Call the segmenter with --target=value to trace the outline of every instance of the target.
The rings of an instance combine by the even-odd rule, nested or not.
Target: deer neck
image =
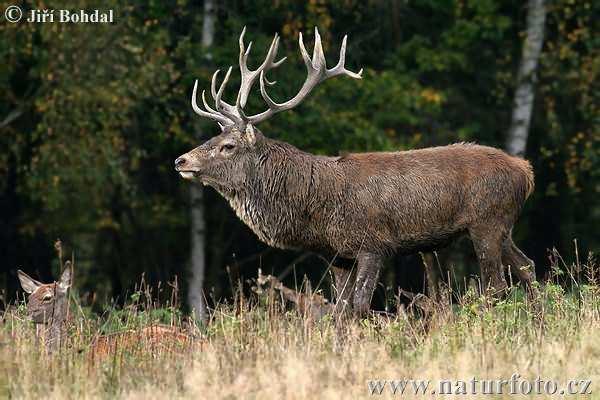
[[[253,166],[252,170],[248,177],[248,182],[242,190],[222,194],[229,202],[238,217],[264,242],[274,247],[283,248],[295,248],[300,238],[302,215],[304,214],[310,190],[312,169],[302,153],[290,146],[285,153],[281,154],[281,149],[275,150],[268,154]]]
[[[45,346],[49,354],[52,353],[60,349],[66,336],[66,325],[68,309],[68,293],[63,296],[59,296],[55,301],[48,320],[44,323],[36,325],[36,334],[38,338]]]

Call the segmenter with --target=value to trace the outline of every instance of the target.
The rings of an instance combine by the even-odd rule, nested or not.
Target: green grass
[[[0,329],[0,397],[17,398],[241,398],[269,399],[274,398],[308,399],[317,398],[370,398],[367,380],[412,378],[417,379],[508,379],[514,373],[531,380],[538,376],[563,382],[569,379],[590,379],[593,394],[585,398],[600,398],[600,321],[600,286],[591,279],[581,279],[585,284],[570,279],[569,291],[554,282],[540,286],[538,296],[533,303],[518,289],[513,289],[506,299],[491,305],[472,291],[467,291],[451,304],[437,304],[434,312],[426,316],[411,310],[393,316],[377,315],[336,324],[330,316],[316,322],[285,306],[277,296],[267,295],[250,299],[238,296],[232,304],[221,304],[211,312],[209,325],[201,328],[190,325],[174,306],[159,307],[146,292],[137,292],[123,309],[109,309],[100,318],[73,306],[67,345],[57,354],[49,357],[36,342],[34,327],[26,320],[24,306],[7,316]],[[97,335],[139,329],[159,322],[181,327],[196,336],[195,345],[179,351],[154,351],[140,344],[133,350],[123,347],[99,362],[90,363],[90,345]],[[502,395],[486,395],[481,398],[502,398]]]

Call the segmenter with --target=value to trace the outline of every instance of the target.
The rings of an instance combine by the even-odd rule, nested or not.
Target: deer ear
[[[257,136],[254,128],[249,122],[246,126],[245,131],[245,140],[251,145],[255,145]]]
[[[58,283],[59,287],[61,291],[66,292],[69,287],[71,286],[72,280],[72,270],[71,263],[72,262],[68,261],[65,264],[65,268]]]
[[[42,285],[42,283],[35,280],[21,270],[18,270],[17,272],[19,280],[20,280],[21,286],[26,293],[30,294],[34,292]]]

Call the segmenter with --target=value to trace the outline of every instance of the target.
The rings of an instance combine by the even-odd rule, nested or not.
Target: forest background
[[[214,69],[237,65],[238,35],[247,26],[246,41],[252,40],[251,68],[261,63],[274,32],[281,34],[280,54],[289,59],[270,76],[278,81],[271,93],[280,101],[296,92],[306,74],[296,42],[300,31],[311,44],[314,26],[319,27],[329,64],[333,65],[344,33],[349,35],[346,65],[352,70],[365,69],[363,81],[338,78],[321,85],[304,104],[259,126],[267,136],[290,142],[305,151],[331,155],[347,152],[403,150],[466,141],[505,148],[511,145],[511,120],[515,107],[515,92],[524,79],[531,79],[535,93],[524,156],[533,163],[537,185],[515,229],[515,242],[536,262],[538,275],[543,278],[557,252],[568,258],[600,251],[600,149],[598,72],[600,68],[598,26],[600,3],[589,0],[553,0],[544,5],[543,41],[534,76],[520,77],[532,1],[495,0],[245,1],[141,1],[128,5],[112,0],[102,2],[101,10],[114,9],[114,24],[14,23],[0,20],[0,261],[0,287],[5,302],[13,301],[19,291],[16,270],[21,268],[44,282],[59,274],[53,242],[60,237],[69,257],[74,254],[77,266],[75,287],[89,305],[123,302],[143,276],[151,284],[177,282],[184,298],[202,308],[201,287],[210,304],[229,297],[239,281],[247,288],[247,279],[255,277],[258,269],[277,275],[292,286],[306,274],[316,286],[326,276],[327,264],[307,253],[275,250],[260,242],[212,189],[193,188],[173,170],[173,159],[218,133],[218,126],[195,115],[189,103],[194,79],[207,88]],[[422,292],[424,271],[419,257],[396,257],[384,271],[374,305],[380,308],[397,286]],[[456,273],[457,282],[479,271],[468,239],[440,252],[440,266]],[[35,2],[36,9],[98,9],[96,2]],[[249,101],[250,111],[265,107],[257,90]],[[226,97],[231,99],[239,79],[235,70]],[[25,11],[34,5],[22,2]]]

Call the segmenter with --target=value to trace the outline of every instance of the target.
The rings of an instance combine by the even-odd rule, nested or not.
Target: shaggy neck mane
[[[314,195],[315,173],[320,169],[316,165],[324,162],[327,158],[312,155],[301,151],[289,144],[265,138],[260,156],[253,165],[249,165],[248,179],[243,187],[229,192],[225,191],[219,191],[227,199],[239,218],[243,221],[258,235],[260,239],[273,246],[281,248],[293,248],[301,233],[301,226],[309,207],[309,196]]]

